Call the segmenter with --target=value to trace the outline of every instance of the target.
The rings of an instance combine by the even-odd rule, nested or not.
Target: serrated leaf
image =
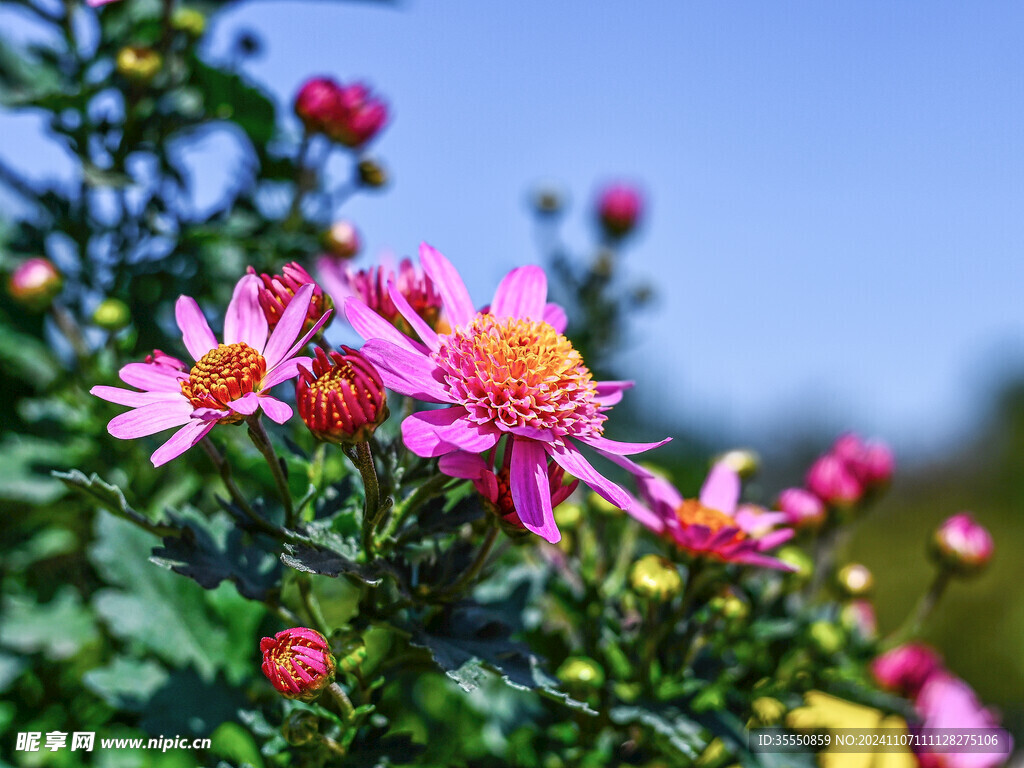
[[[279,585],[281,568],[276,555],[276,543],[265,536],[250,537],[232,524],[231,520],[224,514],[209,518],[193,513],[186,519],[182,514],[170,516],[181,532],[163,539],[163,546],[153,550],[150,560],[156,564],[193,579],[205,589],[214,589],[225,581],[233,583],[241,595],[252,600],[262,601]]]
[[[707,741],[702,735],[704,729],[700,724],[686,717],[675,708],[667,708],[659,710],[646,706],[619,706],[610,710],[609,717],[617,725],[639,724],[648,728],[665,739],[677,751],[691,760],[697,758],[706,745]]]
[[[127,502],[123,493],[117,486],[107,483],[95,473],[87,477],[78,469],[67,472],[52,472],[53,477],[59,480],[69,487],[77,490],[92,498],[113,515],[138,525],[157,535],[174,535],[175,529],[152,521],[132,508]]]
[[[378,560],[367,563],[359,563],[339,552],[314,545],[296,544],[285,544],[286,553],[281,555],[281,561],[293,569],[308,573],[333,577],[344,575],[353,577],[372,587],[379,586],[386,575],[393,572],[385,563]]]

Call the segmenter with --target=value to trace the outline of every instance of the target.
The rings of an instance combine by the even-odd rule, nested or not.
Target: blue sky
[[[582,247],[587,241],[587,204],[601,180],[623,177],[642,181],[650,199],[649,221],[628,257],[630,275],[656,283],[661,303],[635,322],[622,367],[641,382],[632,396],[683,413],[691,423],[764,443],[784,436],[793,419],[809,418],[886,437],[907,451],[928,452],[958,439],[978,417],[997,371],[1024,370],[1024,215],[1024,97],[1024,6],[1017,3],[890,2],[682,2],[411,0],[399,4],[263,2],[236,5],[217,19],[208,42],[209,55],[222,56],[240,28],[256,30],[266,50],[245,69],[285,102],[310,74],[367,80],[391,102],[396,118],[375,147],[396,178],[389,193],[355,200],[344,210],[362,229],[369,251],[413,252],[426,239],[452,258],[482,303],[507,268],[537,259],[525,196],[538,181],[555,180],[575,198],[566,235]],[[0,156],[41,169],[60,165],[35,137],[35,121],[0,116]],[[203,157],[221,157],[211,145]]]

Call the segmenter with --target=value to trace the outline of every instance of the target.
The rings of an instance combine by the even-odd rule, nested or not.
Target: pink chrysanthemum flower
[[[331,652],[328,641],[320,632],[304,627],[295,627],[278,632],[274,637],[263,637],[260,643],[260,649],[263,657],[262,670],[277,691],[286,697],[309,702],[318,697],[323,690],[333,682],[336,670],[336,662]]]
[[[437,458],[458,450],[477,454],[492,449],[503,436],[509,438],[511,495],[520,519],[527,528],[553,543],[561,538],[552,511],[547,464],[548,457],[618,507],[629,507],[630,496],[595,470],[579,451],[578,443],[641,475],[647,472],[625,457],[666,443],[637,444],[617,442],[604,437],[605,410],[618,401],[630,382],[595,382],[580,356],[564,335],[565,313],[546,304],[547,282],[544,271],[534,266],[513,269],[498,287],[487,313],[477,311],[459,274],[445,257],[424,243],[419,254],[425,272],[439,291],[452,331],[439,334],[425,322],[392,282],[387,293],[420,341],[409,338],[358,299],[349,299],[344,307],[351,326],[367,340],[361,351],[374,363],[388,388],[423,401],[444,404],[446,408],[412,414],[401,423],[404,442],[415,454]]]
[[[94,396],[133,408],[108,422],[108,432],[119,439],[135,439],[176,427],[181,428],[151,455],[155,467],[169,462],[196,444],[218,423],[235,423],[261,409],[275,422],[282,423],[292,416],[292,408],[269,394],[271,388],[298,375],[298,365],[310,365],[309,357],[294,357],[327,320],[331,312],[326,312],[308,332],[296,340],[303,325],[314,286],[309,284],[299,287],[269,339],[267,319],[258,301],[259,278],[247,274],[237,285],[225,316],[224,343],[218,343],[195,299],[181,295],[176,304],[176,316],[185,346],[196,362],[189,371],[181,361],[157,351],[143,363],[131,363],[120,369],[120,379],[141,391],[99,385],[90,390]]]
[[[665,479],[653,476],[637,478],[643,503],[637,500],[629,511],[631,515],[656,533],[671,540],[682,549],[694,555],[708,557],[722,561],[793,571],[795,567],[763,553],[790,539],[795,534],[791,528],[775,529],[786,521],[785,513],[767,511],[752,505],[738,505],[740,493],[740,478],[736,472],[720,462],[713,467],[702,488],[698,499],[684,499],[677,489]]]
[[[999,727],[999,719],[994,712],[985,708],[978,699],[973,689],[963,680],[945,670],[940,669],[932,673],[924,683],[915,699],[915,706],[924,729],[939,729],[947,731],[955,729],[981,729],[992,730]],[[1006,752],[966,752],[930,751],[926,746],[915,750],[921,768],[994,768],[1005,763],[1008,755],[1012,750],[1012,741],[1007,733]]]

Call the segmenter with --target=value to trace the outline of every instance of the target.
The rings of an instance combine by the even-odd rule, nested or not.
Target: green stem
[[[354,718],[354,707],[349,698],[341,688],[339,684],[335,682],[330,685],[327,689],[331,694],[338,705],[344,721],[349,722]]]
[[[372,556],[374,541],[373,533],[384,511],[380,503],[380,489],[371,449],[368,442],[363,441],[345,449],[346,453],[361,475],[365,493],[364,511],[362,527],[362,538],[363,548],[368,560]]]
[[[285,510],[285,524],[287,528],[295,528],[295,511],[285,472],[281,462],[276,453],[258,413],[247,418],[248,433],[254,444],[264,457],[270,468],[276,484],[278,492]]]
[[[317,630],[326,637],[330,635],[331,631],[322,611],[318,601],[312,590],[311,580],[307,574],[301,574],[297,580],[297,585],[303,605],[310,619],[315,625]]]
[[[310,495],[309,501],[304,505],[301,511],[303,518],[308,522],[312,522],[315,515],[315,501],[319,493],[324,477],[327,442],[319,442],[314,450],[313,459],[310,469],[310,481],[316,490],[316,492]]]
[[[311,135],[308,131],[304,131],[298,151],[296,161],[295,189],[289,210],[282,227],[287,230],[297,229],[302,219],[301,205],[304,198],[309,190],[307,174],[307,166],[309,151],[311,143]]]
[[[403,502],[398,506],[378,540],[385,541],[396,532],[406,517],[428,501],[441,493],[442,489],[451,478],[442,474],[437,474],[422,484]]]
[[[883,647],[888,648],[914,638],[919,635],[925,623],[937,606],[950,582],[953,572],[948,568],[940,567],[927,591],[922,595],[914,609],[908,616],[904,623],[883,642]]]

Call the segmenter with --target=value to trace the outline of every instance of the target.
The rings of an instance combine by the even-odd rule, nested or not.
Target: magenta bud
[[[388,415],[386,391],[378,371],[361,353],[343,345],[342,352],[326,352],[317,346],[310,370],[300,366],[296,390],[296,401],[300,416],[309,429],[318,439],[339,444],[367,441]]]
[[[891,449],[880,441],[864,441],[855,433],[849,433],[840,437],[832,447],[831,453],[845,462],[849,471],[866,487],[874,487],[886,484],[891,480],[894,469],[894,459]]]
[[[931,648],[919,643],[910,643],[891,649],[878,657],[871,663],[871,671],[878,682],[885,688],[896,691],[911,698],[915,697],[930,675],[942,668],[941,658]]]
[[[862,485],[841,458],[833,454],[826,454],[815,461],[808,472],[805,481],[806,487],[827,504],[838,506],[851,506],[860,500],[863,490]]]
[[[339,104],[339,86],[334,80],[324,77],[317,77],[307,80],[302,86],[295,98],[294,109],[296,114],[310,133],[324,132],[326,127],[338,110]]]
[[[27,260],[18,265],[10,276],[8,282],[8,292],[13,299],[20,304],[37,309],[45,308],[60,291],[63,282],[61,274],[50,260],[42,257],[35,257]]]
[[[597,212],[600,223],[607,234],[614,238],[622,238],[629,234],[636,226],[642,213],[643,201],[641,194],[635,187],[624,184],[614,184],[603,189],[599,195],[597,203]]]
[[[273,638],[264,637],[259,645],[263,656],[262,670],[277,691],[288,698],[311,701],[318,697],[322,691],[334,681],[336,664],[326,639],[322,634],[309,628],[297,627],[278,632]]]
[[[993,540],[988,530],[977,522],[969,512],[962,512],[949,518],[939,526],[932,539],[932,554],[943,564],[964,575],[976,573],[982,570],[991,559],[994,549]]]
[[[779,496],[777,506],[786,516],[787,523],[794,528],[817,528],[823,523],[826,517],[826,507],[820,498],[814,494],[802,488],[790,488],[782,491]]]

